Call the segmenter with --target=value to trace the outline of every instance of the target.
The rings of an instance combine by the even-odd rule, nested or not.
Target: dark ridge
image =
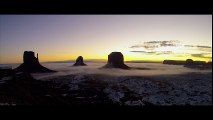
[[[186,62],[185,61],[171,60],[165,60],[164,59],[163,64],[167,64],[178,65],[185,65]]]
[[[163,64],[178,65],[184,65],[184,67],[190,68],[205,69],[212,69],[212,62],[207,62],[207,63],[204,61],[193,61],[192,59],[188,59],[185,61],[171,60],[165,60],[164,59]]]

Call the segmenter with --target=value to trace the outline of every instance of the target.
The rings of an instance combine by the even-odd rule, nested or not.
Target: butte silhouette
[[[76,63],[72,66],[86,66],[86,65],[83,60],[83,58],[84,57],[80,56],[76,59]]]
[[[18,72],[21,71],[21,72],[36,73],[42,73],[53,72],[57,72],[52,70],[51,70],[42,66],[39,62],[38,57],[38,53],[37,55],[37,59],[34,55],[34,52],[30,51],[25,51],[23,57],[23,62],[20,66],[15,69],[14,70]]]
[[[122,53],[120,52],[112,52],[112,53],[108,55],[108,63],[104,66],[102,67],[105,68],[115,68],[126,69],[130,69],[130,67],[128,67],[128,66],[124,64],[124,58]]]

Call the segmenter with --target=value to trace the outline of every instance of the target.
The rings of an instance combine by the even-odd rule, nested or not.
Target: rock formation
[[[12,69],[12,66],[9,66],[5,67],[0,67],[0,80],[2,77],[11,76],[15,73],[14,72]],[[1,84],[1,80],[0,82]]]
[[[164,60],[163,63],[164,64],[178,65],[184,65],[185,63],[185,61],[171,60]]]
[[[14,70],[17,71],[19,71],[33,73],[41,73],[52,72],[56,72],[52,70],[48,70],[50,69],[44,67],[41,65],[40,64],[38,58],[38,53],[37,55],[37,59],[34,55],[34,52],[30,51],[25,51],[23,57],[23,64],[22,64]]]
[[[205,66],[208,68],[211,68],[212,70],[212,62],[208,61],[210,62],[207,62]]]
[[[105,68],[117,68],[126,69],[130,69],[130,67],[128,67],[128,66],[124,64],[124,58],[122,53],[120,52],[113,52],[109,55],[108,56],[108,63],[104,66],[102,67]]]
[[[208,64],[204,61],[194,61],[194,65],[203,65]]]
[[[83,58],[84,57],[80,56],[76,59],[76,63],[72,66],[86,66],[86,65],[83,60]]]
[[[194,61],[191,59],[187,59],[185,65],[194,65]]]
[[[194,61],[191,59],[187,59],[186,61],[186,65],[185,63],[184,67],[192,68],[201,69],[205,69],[203,70],[208,69],[212,69],[212,67],[211,62],[206,63],[205,61]]]
[[[208,62],[207,64],[208,66],[212,66],[212,62]]]

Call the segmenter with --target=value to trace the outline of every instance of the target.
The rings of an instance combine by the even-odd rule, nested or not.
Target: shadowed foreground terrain
[[[0,105],[2,106],[11,105],[9,106],[18,105],[31,105],[54,106],[99,106],[140,106],[177,105],[212,105],[212,73],[191,73],[179,75],[138,76],[114,76],[99,74],[88,74],[82,73],[72,74],[39,80],[34,79],[30,74],[21,72],[13,75],[1,78],[0,91]]]
[[[19,73],[14,75],[5,82],[6,83],[0,84],[0,104],[4,106],[5,105],[39,105],[50,106],[48,105],[54,106],[69,105],[73,106],[90,105],[117,105],[112,103],[102,91],[104,84],[105,83],[99,83],[96,81],[88,81],[79,85],[79,89],[70,91],[68,90],[68,86],[64,85],[60,87],[60,83],[57,83],[53,81],[43,81],[35,80],[30,74],[26,73]]]

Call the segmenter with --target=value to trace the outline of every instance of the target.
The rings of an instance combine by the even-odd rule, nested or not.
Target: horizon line
[[[147,63],[161,63],[165,60],[169,60],[182,61],[186,61],[186,58],[185,60],[181,60],[169,59],[165,59],[163,60],[124,60],[124,62],[132,63],[130,62],[139,63],[144,63],[142,62]],[[77,60],[75,59],[70,59],[72,60],[68,60],[54,61],[44,61],[39,63],[53,63],[62,62],[60,63],[73,62]],[[84,59],[84,61],[91,62],[89,61],[94,62],[106,62],[109,60],[105,59]],[[0,65],[9,64],[21,64],[24,62],[19,62],[15,63],[0,63]],[[204,61],[207,62],[212,62],[212,60],[210,61]],[[201,61],[199,60],[194,60],[197,61]]]

